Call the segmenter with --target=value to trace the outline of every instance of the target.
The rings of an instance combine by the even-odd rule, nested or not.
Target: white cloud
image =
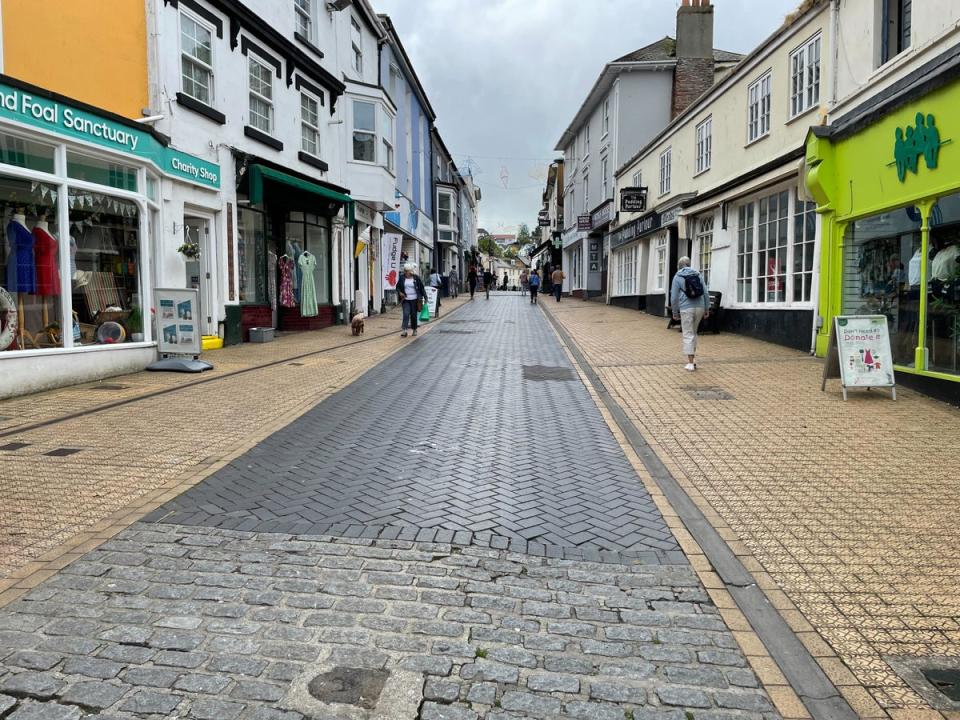
[[[510,229],[521,221],[534,225],[543,187],[540,181],[560,133],[565,129],[606,62],[668,35],[675,35],[675,0],[400,0],[373,0],[376,10],[390,15],[438,116],[437,125],[458,166],[471,165],[482,189],[481,226],[491,229]],[[715,48],[747,53],[774,31],[799,0],[715,0]],[[500,177],[505,171],[509,179],[505,189]]]

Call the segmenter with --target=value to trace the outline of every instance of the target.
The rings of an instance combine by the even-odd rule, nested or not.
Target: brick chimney
[[[709,0],[682,0],[682,5],[678,8],[676,26],[676,51],[677,65],[674,72],[671,117],[676,117],[702,94],[712,86],[714,77],[713,37],[714,9]]]

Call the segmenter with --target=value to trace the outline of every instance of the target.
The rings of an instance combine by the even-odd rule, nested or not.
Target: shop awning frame
[[[262,204],[264,195],[264,180],[280,183],[299,190],[317,195],[344,205],[348,225],[353,226],[355,219],[355,202],[350,196],[320,185],[274,169],[260,164],[253,164],[248,168],[249,178],[249,199],[252,205]]]

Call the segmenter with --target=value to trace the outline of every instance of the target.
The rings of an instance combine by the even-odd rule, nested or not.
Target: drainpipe
[[[840,29],[839,24],[840,0],[832,0],[831,5],[830,37],[832,58],[830,72],[830,86],[827,109],[828,113],[833,110],[837,102],[838,86],[839,60]]]

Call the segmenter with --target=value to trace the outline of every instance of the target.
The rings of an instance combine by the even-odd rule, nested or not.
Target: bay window
[[[698,268],[703,278],[704,283],[709,286],[712,260],[712,255],[714,224],[714,217],[712,214],[701,218],[697,221],[697,232],[696,236]]]
[[[353,101],[353,159],[358,161],[376,163],[376,112],[377,108],[376,103],[360,101]]]

